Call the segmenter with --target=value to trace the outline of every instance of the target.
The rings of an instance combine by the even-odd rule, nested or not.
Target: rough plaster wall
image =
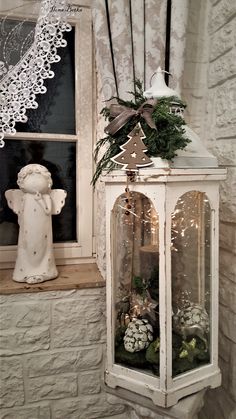
[[[220,164],[228,169],[227,181],[222,182],[220,190],[220,322],[219,345],[219,361],[223,378],[221,387],[214,390],[208,391],[203,409],[200,415],[201,419],[236,419],[236,413],[236,139],[235,135],[236,111],[236,47],[235,43],[236,11],[236,0],[190,0],[189,21],[187,40],[183,95],[188,104],[187,120],[191,127],[196,130],[212,153],[216,155]]]

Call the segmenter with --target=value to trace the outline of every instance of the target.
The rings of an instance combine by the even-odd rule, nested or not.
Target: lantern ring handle
[[[149,82],[151,88],[152,85],[151,84],[153,77],[157,72],[156,70],[152,75]],[[161,72],[166,73],[173,77],[172,73],[169,72],[165,70],[161,70]]]

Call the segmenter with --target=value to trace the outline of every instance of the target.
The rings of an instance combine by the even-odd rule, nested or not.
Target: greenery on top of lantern
[[[117,166],[111,159],[121,151],[120,147],[127,141],[128,135],[134,128],[139,121],[146,137],[143,141],[147,149],[146,155],[154,157],[160,157],[163,159],[171,160],[177,155],[176,151],[185,148],[190,141],[184,134],[183,126],[185,122],[183,118],[177,114],[169,112],[174,101],[175,105],[185,108],[186,104],[176,97],[159,98],[153,106],[151,117],[156,127],[156,129],[150,127],[146,120],[141,113],[134,113],[122,127],[113,135],[109,134],[98,141],[95,149],[94,156],[97,167],[91,183],[94,185],[105,168],[109,172]],[[126,101],[114,96],[109,100],[116,99],[117,103],[127,109],[138,110],[147,100],[143,94],[142,84],[139,80],[135,80],[135,92],[129,92],[133,97],[134,100]],[[109,107],[104,107],[100,113],[110,122],[115,119],[111,115],[111,111]],[[103,156],[98,161],[99,155],[99,150],[104,146],[108,146]],[[147,103],[147,107],[151,106]]]

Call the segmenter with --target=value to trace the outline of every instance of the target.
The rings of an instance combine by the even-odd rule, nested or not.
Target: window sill
[[[59,275],[56,279],[47,281],[43,283],[31,285],[24,283],[19,283],[12,280],[12,269],[0,270],[0,293],[5,295],[10,294],[24,293],[28,292],[29,293],[64,290],[79,289],[103,287],[105,286],[105,282],[100,273],[95,263],[88,263],[90,264],[70,265],[66,265],[58,267]]]

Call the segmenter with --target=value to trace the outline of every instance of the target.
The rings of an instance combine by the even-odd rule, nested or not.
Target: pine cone
[[[125,333],[124,340],[124,346],[126,350],[126,351],[131,352],[131,353],[140,351],[147,348],[149,345],[153,340],[153,329],[152,327],[147,320],[143,319],[144,320],[138,319],[133,319],[128,325],[128,326]]]

